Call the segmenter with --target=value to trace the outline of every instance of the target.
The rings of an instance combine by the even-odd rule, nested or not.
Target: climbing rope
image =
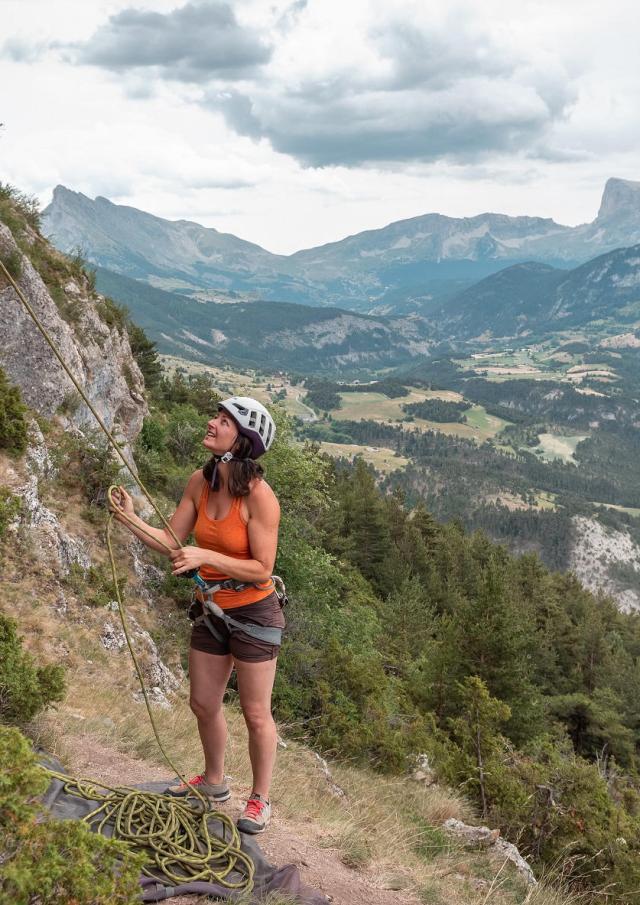
[[[194,785],[191,790],[198,803],[164,794],[126,787],[113,788],[91,780],[76,778],[45,768],[51,776],[63,782],[65,791],[85,799],[99,802],[98,806],[82,819],[100,833],[109,823],[114,838],[121,839],[148,859],[143,872],[156,880],[166,875],[175,885],[193,880],[217,883],[231,889],[250,892],[253,887],[254,863],[241,849],[239,831],[227,815],[213,810],[209,799]],[[0,269],[102,430],[111,446],[160,519],[178,548],[183,546],[173,529],[124,455],[120,446],[89,399],[21,289],[0,258]],[[110,512],[107,520],[106,540],[119,614],[128,649],[132,659],[156,742],[167,764],[186,785],[186,779],[165,750],[155,721],[143,676],[129,633],[124,605],[119,586],[111,534],[114,515]],[[210,833],[209,822],[212,818],[220,822],[221,836]],[[136,524],[136,528],[170,551],[174,549]],[[114,507],[113,494],[117,487],[111,486],[107,492],[109,503]],[[119,517],[130,524],[135,523],[122,511]],[[240,875],[237,881],[228,876],[235,871]]]
[[[240,849],[237,827],[226,814],[195,808],[186,800],[130,787],[112,787],[89,780],[71,777],[48,768],[49,775],[63,783],[65,791],[82,798],[98,802],[98,806],[83,818],[96,832],[103,833],[106,827],[111,827],[113,837],[125,842],[135,851],[143,853],[147,860],[142,869],[144,874],[160,882],[168,880],[175,885],[196,881],[216,883],[231,889],[249,891],[253,886],[254,864],[250,857]],[[220,834],[213,834],[209,826],[212,818],[220,822]],[[237,879],[228,876],[236,871]]]

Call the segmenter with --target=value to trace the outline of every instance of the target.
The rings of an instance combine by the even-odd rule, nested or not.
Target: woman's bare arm
[[[121,486],[118,493],[114,493],[114,504],[112,511],[116,519],[127,527],[137,537],[150,548],[167,555],[166,546],[176,550],[176,543],[174,539],[166,528],[155,528],[136,515],[131,497]],[[197,516],[197,502],[202,485],[202,471],[198,470],[191,475],[178,506],[168,522],[182,544],[189,536],[194,527]]]

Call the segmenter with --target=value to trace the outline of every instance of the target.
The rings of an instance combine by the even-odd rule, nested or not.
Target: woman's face
[[[231,449],[238,435],[237,426],[231,417],[223,410],[219,410],[217,414],[207,423],[207,431],[203,440],[203,445],[213,453],[219,455],[224,453]]]

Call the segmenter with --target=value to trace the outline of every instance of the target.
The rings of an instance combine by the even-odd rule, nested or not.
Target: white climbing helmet
[[[259,402],[251,397],[233,396],[219,403],[217,408],[222,409],[230,415],[238,426],[239,432],[250,439],[252,446],[252,458],[256,459],[269,449],[275,437],[276,428],[271,416],[265,407]]]

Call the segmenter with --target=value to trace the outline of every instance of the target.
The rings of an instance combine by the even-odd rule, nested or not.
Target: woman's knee
[[[274,725],[272,714],[270,708],[262,705],[244,704],[242,708],[245,721],[249,732],[258,732]]]
[[[222,702],[214,699],[203,698],[192,693],[189,701],[191,710],[198,719],[213,719],[222,711]]]

